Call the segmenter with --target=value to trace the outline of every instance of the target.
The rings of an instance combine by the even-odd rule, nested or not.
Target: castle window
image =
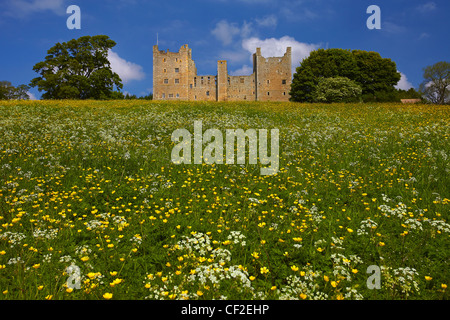
[[[283,95],[286,95],[286,92],[283,92]]]
[[[286,84],[286,80],[284,78],[282,81],[282,84]]]
[[[267,80],[267,84],[271,83],[270,82],[270,80]]]
[[[244,78],[240,78],[240,83],[244,83]]]
[[[165,93],[162,93],[162,98],[165,99]]]
[[[267,92],[268,97],[270,94],[270,92]]]
[[[164,79],[164,84],[168,84],[168,79]]]
[[[178,84],[179,83],[179,79],[175,79],[175,84]]]
[[[175,72],[178,73],[179,72],[179,68],[175,68]]]
[[[176,97],[179,98],[179,93],[178,94],[177,92]]]
[[[163,58],[163,62],[166,62],[166,58]]]
[[[173,94],[169,94],[168,98],[169,96],[169,98],[173,98]]]
[[[163,72],[166,73],[168,71],[165,69],[163,69]]]
[[[191,83],[190,85],[190,89],[192,89],[193,85]]]
[[[209,96],[210,94],[210,92],[208,91],[206,91],[206,96]]]

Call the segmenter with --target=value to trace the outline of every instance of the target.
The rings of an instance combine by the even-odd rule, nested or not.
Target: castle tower
[[[187,43],[180,48],[178,52],[160,51],[157,45],[153,46],[153,98],[156,100],[188,100],[189,96],[189,71],[191,56],[191,49],[189,49]]]
[[[228,78],[227,65],[227,61],[223,60],[219,60],[217,65],[217,101],[227,101],[228,99]]]
[[[272,57],[266,58],[261,55],[261,49],[257,47],[256,52],[253,56],[254,66],[256,101],[289,101],[289,93],[292,79],[291,62],[291,47],[287,47],[286,51],[283,57]]]

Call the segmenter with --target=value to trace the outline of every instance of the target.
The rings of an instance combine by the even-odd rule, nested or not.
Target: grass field
[[[0,299],[448,299],[450,280],[450,107],[444,106],[384,104],[362,105],[308,105],[289,103],[210,103],[138,101],[105,102],[91,101],[0,102]],[[259,165],[171,164],[172,132],[181,127],[193,132],[194,120],[202,120],[203,128],[279,129],[279,172],[275,175],[260,175]],[[380,290],[367,287],[368,278],[378,274],[367,269],[380,271]],[[376,285],[376,277],[368,281]]]

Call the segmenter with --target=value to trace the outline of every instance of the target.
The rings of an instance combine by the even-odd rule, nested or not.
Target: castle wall
[[[255,90],[255,74],[246,76],[228,76],[228,101],[241,101],[243,100],[248,101],[256,101]]]
[[[277,57],[263,58],[259,47],[253,56],[254,64],[254,71],[252,75],[242,76],[232,76],[228,74],[226,60],[218,60],[217,75],[207,75],[199,76],[188,45],[183,45],[178,52],[161,51],[156,44],[153,48],[153,100],[182,100],[215,101],[288,101],[291,82],[291,50],[289,46],[283,57]]]
[[[217,89],[216,80],[216,76],[212,75],[199,76],[195,75],[194,77],[190,79],[190,86],[189,84],[190,92],[190,100],[211,101],[217,101],[217,96],[216,87]]]

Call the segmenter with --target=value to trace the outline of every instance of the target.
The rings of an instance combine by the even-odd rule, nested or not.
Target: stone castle
[[[207,75],[199,76],[193,59],[191,50],[186,43],[176,52],[163,51],[159,50],[157,45],[153,46],[153,100],[160,100],[229,101],[289,101],[289,94],[291,83],[291,47],[288,47],[283,57],[272,57],[266,58],[261,55],[261,49],[257,48],[253,56],[253,74],[244,76],[232,76],[228,74],[227,60],[218,60],[217,65],[217,75]]]

